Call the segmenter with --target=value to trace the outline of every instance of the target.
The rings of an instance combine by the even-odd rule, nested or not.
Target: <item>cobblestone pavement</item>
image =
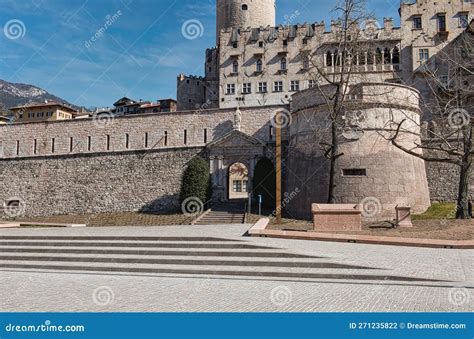
[[[165,312],[289,312],[407,312],[460,312],[473,311],[474,269],[474,250],[432,249],[261,238],[242,237],[249,225],[221,226],[187,226],[63,229],[6,229],[0,231],[0,291],[1,311],[70,312],[78,311],[97,312],[109,311],[128,312],[136,311]],[[119,242],[112,239],[96,240],[102,236],[125,237]],[[89,237],[89,240],[73,238],[62,240],[58,237]],[[164,237],[148,241],[135,237]],[[38,235],[48,239],[37,239]]]

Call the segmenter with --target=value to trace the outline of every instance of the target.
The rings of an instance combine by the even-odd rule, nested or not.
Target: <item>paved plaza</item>
[[[386,312],[460,312],[473,311],[472,293],[474,288],[474,251],[402,247],[243,237],[250,225],[131,227],[63,229],[0,229],[0,290],[1,311],[68,312],[82,311],[93,312],[196,312]]]

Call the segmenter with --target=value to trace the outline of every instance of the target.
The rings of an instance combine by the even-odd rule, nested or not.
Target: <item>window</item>
[[[241,193],[242,191],[242,181],[238,180],[234,180],[233,183],[233,192],[236,193]]]
[[[166,130],[164,133],[164,146],[168,146],[168,133]]]
[[[417,16],[413,17],[413,29],[417,30],[421,30],[422,28],[422,20],[421,16]]]
[[[148,143],[149,136],[148,132],[145,132],[144,139],[144,147],[147,148],[148,148],[148,145],[149,141]]]
[[[261,93],[267,93],[267,83],[265,82],[259,82],[258,87],[258,92]]]
[[[247,9],[248,11],[248,5],[247,4],[243,4],[242,6],[242,10],[246,11]]]
[[[259,41],[259,46],[261,49],[264,45],[263,41]]]
[[[366,169],[343,169],[343,176],[367,176]]]
[[[187,145],[187,130],[184,130],[184,145]]]
[[[274,83],[273,92],[283,92],[283,82],[281,81],[275,81]]]
[[[110,150],[110,135],[107,135],[106,138],[106,149],[109,150]]]
[[[55,138],[52,138],[51,141],[51,153],[54,153],[55,151]]]
[[[438,32],[446,32],[446,15],[444,14],[438,14],[437,20],[438,24]]]
[[[37,152],[37,139],[34,139],[34,152],[33,152],[36,156]]]
[[[419,59],[420,63],[424,63],[428,61],[429,57],[429,50],[427,49],[420,49],[419,52]]]
[[[232,71],[234,74],[238,73],[239,69],[239,65],[237,60],[236,59],[233,63]]]
[[[23,119],[23,113],[19,113],[19,119]]]
[[[303,59],[302,65],[303,69],[308,70],[310,67],[310,61],[308,56],[304,56]]]
[[[293,91],[299,91],[300,89],[300,82],[298,81],[291,81],[290,84],[290,90]]]
[[[262,72],[263,67],[262,62],[261,58],[260,60],[259,58],[256,63],[256,72]]]
[[[235,94],[235,84],[227,84],[226,93],[227,95],[231,95]]]
[[[19,156],[20,152],[20,142],[18,139],[16,142],[16,155]]]
[[[247,180],[243,180],[242,183],[242,188],[243,192],[247,192],[248,181]]]
[[[308,84],[308,88],[313,88],[317,85],[316,84],[315,80],[309,80]]]
[[[204,136],[203,134],[204,139],[204,143],[207,144],[207,138],[208,140],[207,135],[207,129],[204,129]]]
[[[326,55],[326,66],[331,67],[333,66],[332,55],[332,54],[329,50]]]
[[[288,46],[288,40],[283,40],[283,46],[286,47]]]
[[[287,69],[287,60],[286,58],[282,58],[280,62],[280,70],[282,71],[286,71]]]
[[[465,28],[468,27],[469,23],[469,16],[467,12],[464,12],[459,14],[459,27]]]
[[[88,142],[87,147],[88,151],[91,151],[92,141],[92,137],[90,136],[88,136]]]
[[[399,64],[400,62],[400,53],[398,47],[396,47],[393,49],[392,62],[394,64]]]
[[[243,94],[251,94],[252,90],[251,89],[252,85],[251,87],[251,83],[244,83],[243,86]]]
[[[70,137],[69,148],[69,152],[72,152],[74,148],[74,141],[73,137]]]
[[[125,148],[128,149],[129,149],[130,143],[130,141],[129,134],[126,134],[125,137]]]

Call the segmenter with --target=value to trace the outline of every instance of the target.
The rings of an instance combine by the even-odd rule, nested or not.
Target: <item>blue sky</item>
[[[215,0],[0,0],[0,79],[36,85],[77,105],[90,106],[111,106],[116,99],[126,96],[136,99],[154,100],[176,96],[176,78],[179,73],[202,75],[205,48],[215,46]],[[335,0],[277,0],[277,22],[282,23],[288,18],[298,13],[296,21],[300,23],[325,20],[328,25]],[[381,22],[384,17],[393,17],[397,26],[399,0],[370,0],[367,6]],[[202,36],[189,40],[182,35],[182,25],[189,20],[198,20],[203,26]]]

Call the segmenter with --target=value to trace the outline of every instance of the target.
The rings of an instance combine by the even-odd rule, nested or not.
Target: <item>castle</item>
[[[332,22],[328,32],[324,23],[296,24],[297,15],[290,16],[284,26],[276,26],[276,5],[274,0],[217,0],[216,47],[206,50],[204,77],[179,75],[177,83],[177,112],[169,112],[118,117],[105,122],[95,118],[26,124],[0,125],[0,180],[3,184],[0,201],[24,201],[26,215],[41,215],[122,211],[168,211],[180,208],[179,199],[181,176],[188,161],[197,154],[209,159],[214,200],[223,201],[247,197],[252,190],[252,179],[256,163],[263,158],[274,160],[275,138],[274,113],[283,110],[292,111],[283,134],[285,148],[284,175],[284,192],[292,197],[285,209],[293,216],[309,216],[311,203],[327,201],[328,163],[320,146],[328,136],[327,106],[324,97],[313,90],[316,85],[325,88],[326,84],[315,76],[315,68],[331,75],[341,73],[341,56],[338,50],[339,22]],[[338,203],[357,203],[373,197],[381,204],[378,218],[392,218],[396,205],[410,205],[415,212],[423,212],[430,206],[430,200],[451,201],[456,199],[456,170],[425,162],[394,147],[380,132],[389,120],[400,121],[407,118],[414,122],[403,135],[403,144],[409,148],[424,141],[419,126],[421,112],[420,100],[428,100],[428,86],[423,76],[430,59],[466,30],[466,23],[472,12],[472,2],[464,0],[418,1],[400,6],[401,28],[394,27],[392,19],[384,19],[383,26],[372,20],[365,21],[360,40],[361,49],[351,57],[354,69],[348,94],[352,103],[345,116],[347,120],[356,120],[356,128],[340,133],[339,139],[342,156],[337,163],[335,184]],[[439,180],[440,170],[447,176]]]

